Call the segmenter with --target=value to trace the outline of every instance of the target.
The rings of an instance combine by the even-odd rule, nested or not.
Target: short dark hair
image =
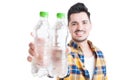
[[[87,15],[90,21],[90,11],[89,13],[88,8],[83,4],[85,3],[77,3],[73,5],[73,7],[72,5],[68,11],[68,23],[70,20],[70,15],[74,13],[76,13],[85,12]]]

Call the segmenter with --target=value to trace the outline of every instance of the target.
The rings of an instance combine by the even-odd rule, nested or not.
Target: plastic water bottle
[[[55,77],[59,77],[62,78],[66,76],[68,71],[67,58],[66,48],[67,44],[66,46],[67,40],[67,36],[68,32],[67,31],[67,27],[65,23],[65,14],[63,13],[57,13],[56,18],[57,16],[57,20],[53,29],[54,33],[52,38],[53,40],[52,46],[52,50],[51,55],[52,53],[51,60],[52,65],[51,72],[50,74]]]
[[[50,51],[50,47],[51,43],[50,38],[49,26],[48,17],[48,12],[42,12],[44,11],[40,12],[40,19],[36,26],[35,25],[34,32],[34,38],[35,50],[36,54],[33,59],[32,66],[32,73],[33,75],[41,77],[47,75],[48,73],[47,67],[48,69],[50,61],[50,60],[49,56],[50,57],[49,55]]]

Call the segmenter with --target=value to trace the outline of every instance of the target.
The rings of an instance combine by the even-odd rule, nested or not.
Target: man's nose
[[[79,24],[77,28],[77,29],[82,30],[84,29],[82,28],[84,28],[82,24]]]

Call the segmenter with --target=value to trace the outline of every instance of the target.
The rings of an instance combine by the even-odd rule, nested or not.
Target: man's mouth
[[[81,36],[86,32],[84,31],[75,31],[75,33],[77,36]]]

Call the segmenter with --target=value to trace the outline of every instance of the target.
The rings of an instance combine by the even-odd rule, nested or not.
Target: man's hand
[[[29,44],[29,50],[28,51],[30,55],[27,57],[27,59],[30,63],[32,61],[33,57],[35,54],[35,47],[33,43],[31,41]]]

